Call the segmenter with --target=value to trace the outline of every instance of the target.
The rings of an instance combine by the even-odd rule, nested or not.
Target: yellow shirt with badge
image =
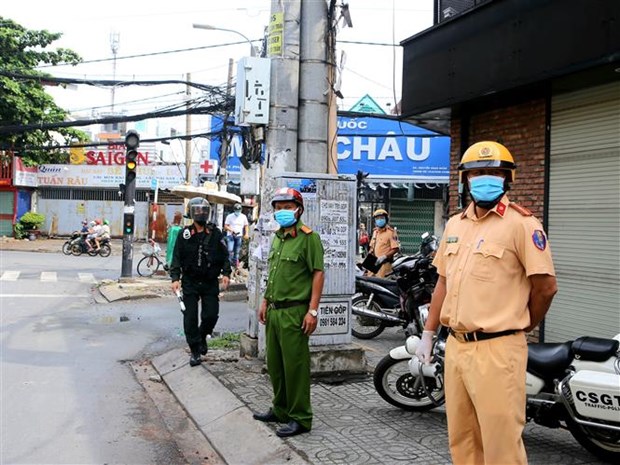
[[[377,257],[387,254],[390,250],[395,248],[400,249],[400,243],[396,231],[393,227],[387,225],[381,229],[377,227],[374,228],[370,245],[369,252],[374,254]],[[384,263],[375,276],[383,277],[390,272],[392,267],[391,263]]]
[[[446,294],[440,317],[441,324],[457,331],[472,331],[495,332],[507,330],[522,330],[529,326],[530,320],[528,305],[531,287],[528,277],[537,274],[556,275],[546,235],[539,221],[526,209],[510,202],[505,195],[501,201],[482,218],[476,218],[473,201],[462,214],[451,217],[446,226],[440,245],[433,263],[441,276],[446,277]]]

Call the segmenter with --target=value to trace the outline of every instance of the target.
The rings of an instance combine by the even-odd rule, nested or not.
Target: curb
[[[204,364],[199,367],[189,367],[187,353],[182,349],[176,349],[152,359],[151,363],[174,395],[203,434],[226,463],[232,465],[240,464],[249,465],[278,464],[303,465],[310,464],[284,441],[276,436],[271,429],[264,424],[253,419],[251,410],[224,386],[208,369]],[[230,440],[233,438],[243,438],[243,440]]]

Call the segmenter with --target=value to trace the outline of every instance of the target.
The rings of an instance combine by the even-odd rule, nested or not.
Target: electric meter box
[[[270,83],[270,64],[271,62],[269,58],[250,57],[243,57],[238,61],[236,90],[234,119],[237,126],[248,126],[252,124],[261,124],[265,125],[268,123],[269,115]]]

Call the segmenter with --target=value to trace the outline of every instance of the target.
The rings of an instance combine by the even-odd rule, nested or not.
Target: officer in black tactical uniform
[[[221,230],[212,223],[207,223],[210,218],[211,209],[207,199],[196,197],[189,201],[187,208],[187,216],[193,220],[193,225],[184,227],[177,238],[170,267],[170,274],[172,281],[172,289],[175,294],[181,286],[186,309],[184,313],[184,330],[191,353],[189,366],[198,366],[201,362],[201,355],[206,355],[208,348],[206,339],[212,332],[218,320],[219,308],[219,275],[223,273],[222,284],[224,290],[228,287],[231,270],[227,247]],[[198,322],[198,300],[201,302],[200,326]]]

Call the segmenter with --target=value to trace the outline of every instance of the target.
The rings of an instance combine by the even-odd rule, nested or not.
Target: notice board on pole
[[[320,235],[324,250],[324,260],[325,282],[322,296],[318,311],[317,329],[311,338],[311,345],[337,344],[350,342],[351,298],[355,291],[355,262],[357,195],[356,178],[350,175],[336,175],[305,173],[286,173],[276,178],[276,187],[290,187],[296,189],[302,194],[304,201],[304,212],[301,220]]]

